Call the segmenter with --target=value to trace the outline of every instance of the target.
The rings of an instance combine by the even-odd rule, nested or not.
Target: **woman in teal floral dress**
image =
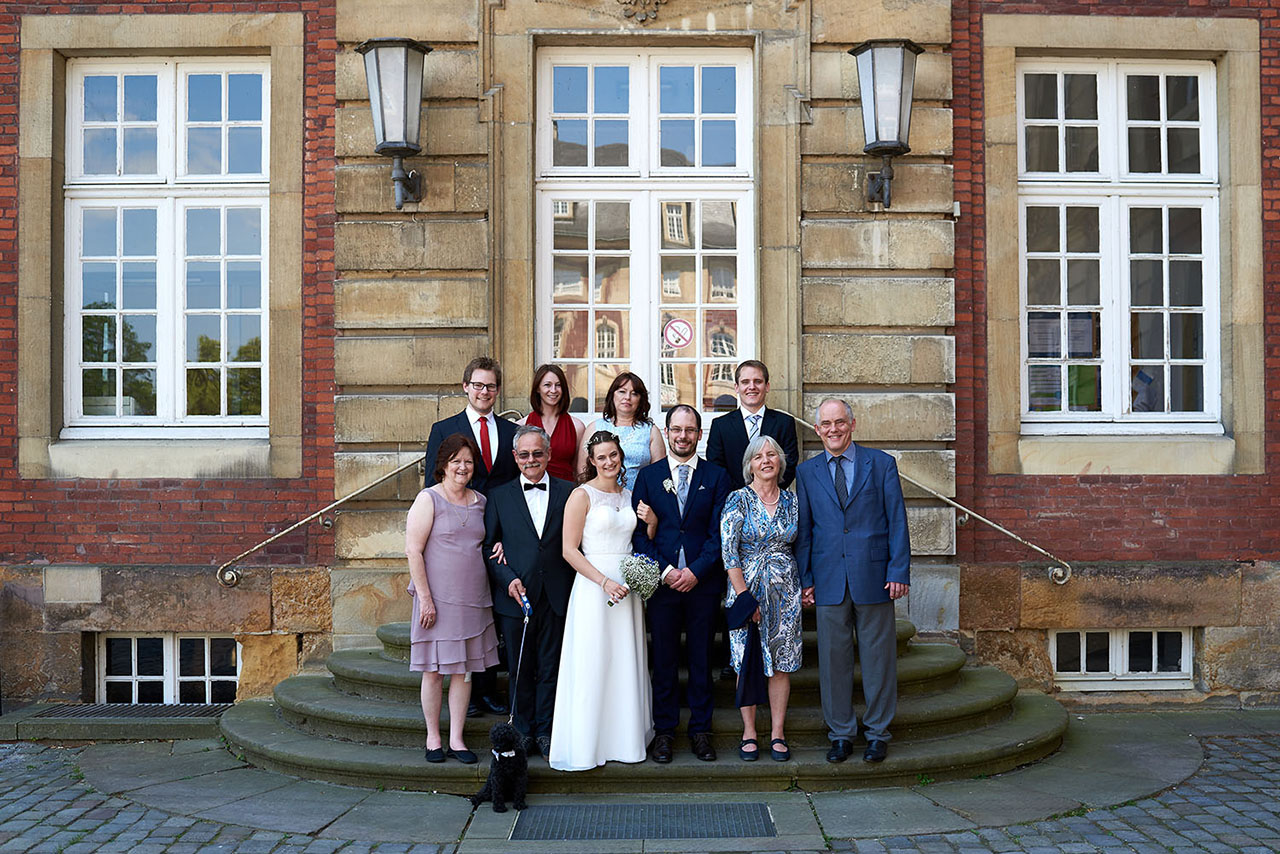
[[[789,674],[800,669],[802,652],[800,575],[792,551],[798,524],[797,496],[778,487],[787,465],[781,448],[771,436],[759,436],[748,445],[743,459],[743,475],[747,486],[730,494],[721,517],[722,556],[729,580],[725,606],[729,608],[740,594],[749,590],[760,606],[752,619],[758,623],[770,704],[772,758],[781,762],[791,758],[784,731],[790,688]],[[756,739],[755,706],[741,707],[744,729],[739,756],[748,762],[758,757],[759,748]],[[741,670],[748,630],[744,627],[730,631],[731,660],[735,671]]]

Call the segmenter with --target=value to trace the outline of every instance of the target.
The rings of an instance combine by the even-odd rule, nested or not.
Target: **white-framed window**
[[[268,268],[269,63],[256,58],[137,59],[126,60],[74,59],[68,63],[65,267],[65,438],[204,436],[267,436]]]
[[[732,371],[737,362],[755,354],[755,246],[751,53],[741,49],[573,50],[549,47],[538,54],[538,293],[537,359],[565,367],[574,411],[600,412],[608,385],[619,372],[630,369],[645,378],[655,407],[687,403],[706,411],[734,406]]]
[[[104,633],[98,636],[97,701],[101,703],[140,704],[215,704],[235,702],[241,660],[239,644],[231,637],[163,633],[147,634],[126,634]]]
[[[1036,59],[1018,64],[1019,140],[1019,219],[1023,433],[1105,432],[1220,432],[1221,382],[1216,98],[1212,62],[1108,62]]]
[[[1050,633],[1049,650],[1056,683],[1067,691],[1183,689],[1192,687],[1193,652],[1190,629],[1124,629],[1057,630]]]

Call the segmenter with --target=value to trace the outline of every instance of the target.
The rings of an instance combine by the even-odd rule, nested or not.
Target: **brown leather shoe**
[[[715,761],[717,757],[716,753],[711,743],[710,733],[706,732],[699,732],[690,735],[690,740],[692,752],[699,760],[706,761]]]
[[[659,734],[655,736],[652,753],[654,761],[660,764],[666,764],[671,762],[673,758],[673,736],[669,734]]]

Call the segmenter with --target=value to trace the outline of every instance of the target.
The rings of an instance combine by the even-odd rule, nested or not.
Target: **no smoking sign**
[[[675,318],[666,323],[663,330],[664,341],[670,347],[677,350],[683,349],[692,343],[694,334],[693,326],[688,320],[681,318]]]

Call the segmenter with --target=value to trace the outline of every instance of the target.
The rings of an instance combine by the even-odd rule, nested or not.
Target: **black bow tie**
[[[534,490],[539,490],[546,491],[547,487],[546,483],[527,483],[523,484],[523,488],[525,491]]]

